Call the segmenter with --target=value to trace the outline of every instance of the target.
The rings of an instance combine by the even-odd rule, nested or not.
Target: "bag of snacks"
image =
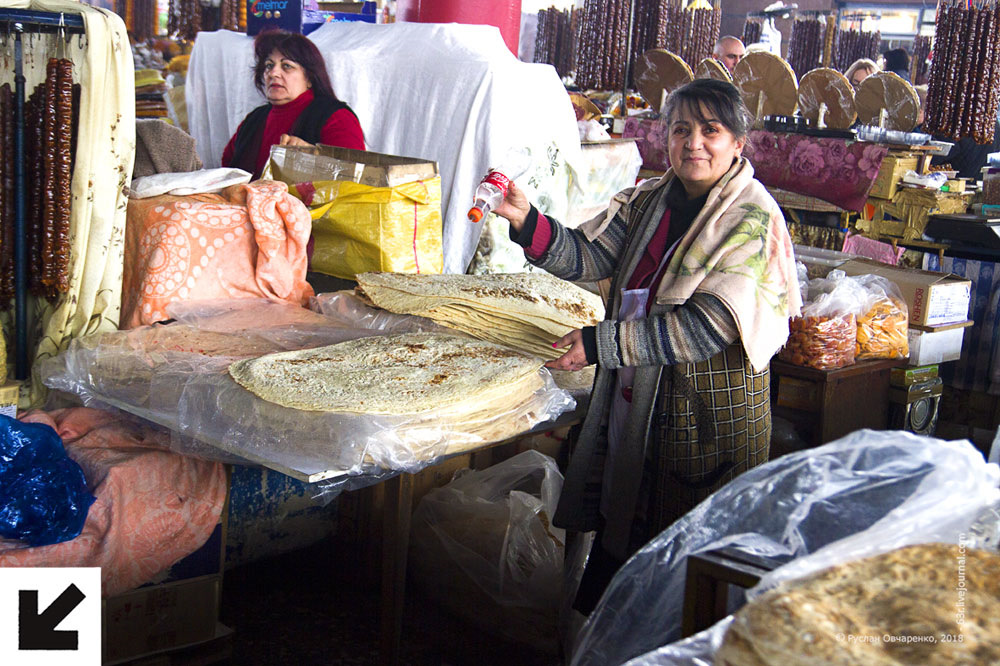
[[[859,315],[857,321],[857,341],[855,358],[859,360],[868,359],[889,359],[904,358],[908,356],[908,313],[906,304],[897,285],[884,277],[875,275],[863,275],[852,278],[862,285],[868,294],[864,313]]]
[[[859,283],[847,277],[843,271],[835,270],[825,277],[809,281],[809,300],[802,306],[802,316],[791,319],[789,339],[779,353],[779,358],[793,364],[820,369],[834,369],[853,364],[855,360],[857,335],[857,318],[859,310],[867,300],[867,292]]]

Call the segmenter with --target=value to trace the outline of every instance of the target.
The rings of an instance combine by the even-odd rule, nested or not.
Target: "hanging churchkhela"
[[[856,60],[864,58],[877,60],[879,55],[879,48],[881,41],[881,35],[880,31],[870,32],[861,32],[854,28],[846,30],[840,30],[837,36],[836,56],[833,67],[843,72],[851,66]]]
[[[924,35],[917,35],[914,40],[913,47],[913,52],[911,58],[911,79],[914,85],[924,85],[928,83],[929,69],[930,71],[929,61],[931,50],[932,37]]]
[[[1000,102],[1000,64],[996,61],[1000,53],[1000,13],[996,1],[968,6],[964,3],[949,1],[939,3],[936,18],[934,56],[931,65],[926,110],[926,131],[958,140],[970,136],[979,144],[987,144],[993,141],[998,106]]]
[[[825,35],[824,27],[817,18],[797,18],[794,22],[789,43],[788,60],[799,79],[809,71],[819,66],[823,53],[823,39]]]
[[[762,29],[762,19],[758,18],[747,18],[744,25],[742,39],[743,43],[747,46],[761,41]]]
[[[37,86],[25,103],[24,129],[25,173],[26,180],[25,227],[27,250],[29,290],[33,294],[53,301],[69,290],[71,187],[79,102],[79,86],[73,83],[73,63],[67,59],[50,58],[47,64],[45,81]],[[8,307],[14,294],[14,271],[13,160],[3,160],[0,172],[3,193],[0,205],[0,301],[4,308]],[[5,155],[13,154],[13,110],[5,87],[0,89],[0,138]]]

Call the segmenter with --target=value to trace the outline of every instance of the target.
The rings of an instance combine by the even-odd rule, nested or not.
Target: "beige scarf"
[[[745,158],[740,158],[710,192],[703,208],[679,242],[656,293],[656,304],[676,306],[687,301],[695,292],[708,293],[720,299],[734,316],[746,354],[755,370],[761,372],[788,337],[788,318],[800,315],[801,302],[791,241],[779,206],[753,174],[753,168]],[[617,212],[630,205],[641,192],[668,187],[673,177],[673,170],[668,170],[661,179],[648,181],[618,194],[605,213],[581,225],[581,229],[591,241],[602,233]]]

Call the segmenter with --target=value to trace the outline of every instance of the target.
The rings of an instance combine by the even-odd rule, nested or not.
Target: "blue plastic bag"
[[[0,538],[24,540],[31,546],[44,546],[70,540],[79,535],[83,528],[89,508],[96,498],[89,492],[82,468],[66,454],[60,436],[48,425],[21,422],[0,414]]]

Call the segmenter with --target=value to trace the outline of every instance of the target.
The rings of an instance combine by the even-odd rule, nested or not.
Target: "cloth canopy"
[[[532,170],[522,179],[542,211],[559,219],[566,219],[572,170],[577,167],[581,155],[575,113],[553,66],[522,63],[507,49],[497,27],[450,24],[397,23],[381,25],[353,23],[328,23],[309,35],[323,54],[335,93],[352,107],[360,120],[369,150],[437,161],[441,173],[445,272],[464,272],[474,254],[482,225],[473,225],[465,218],[477,184],[490,167],[498,166],[510,148],[527,148],[533,156]],[[198,34],[192,54],[186,86],[189,127],[206,167],[219,167],[223,148],[246,114],[264,101],[252,83],[252,38],[239,33],[221,31]]]

